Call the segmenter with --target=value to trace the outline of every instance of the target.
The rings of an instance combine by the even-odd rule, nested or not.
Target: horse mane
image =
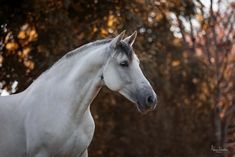
[[[51,66],[48,70],[50,69],[62,61],[66,59],[68,59],[78,54],[80,54],[86,50],[90,48],[93,48],[95,46],[99,46],[103,44],[109,43],[113,38],[105,38],[107,39],[103,39],[88,43],[81,46],[75,49],[70,51],[67,53],[60,59]],[[131,60],[132,60],[133,52],[133,50],[129,45],[122,41],[118,47],[118,52],[125,53],[123,54],[127,55],[128,59]]]
[[[78,48],[73,50],[69,52],[64,56],[67,58],[69,58],[77,54],[79,54],[84,51],[95,46],[100,46],[98,45],[109,43],[112,39],[113,38],[108,38],[106,39],[99,40],[92,42],[91,42],[82,46],[78,47]],[[133,49],[126,43],[122,41],[121,41],[118,47],[119,52],[123,52],[127,56],[129,60],[132,60],[133,53]]]
[[[103,39],[88,43],[79,47],[75,49],[70,51],[67,53],[61,58],[45,71],[40,75],[37,79],[44,75],[53,68],[57,65],[66,60],[71,58],[76,55],[80,54],[86,50],[90,48],[94,48],[94,46],[99,46],[103,44],[109,43],[113,38],[105,38],[107,39]],[[122,53],[126,54],[129,60],[132,60],[133,53],[133,49],[127,44],[124,42],[120,42],[120,46],[119,44],[117,51],[120,53]]]
[[[109,43],[112,39],[113,38],[109,38],[105,39],[99,40],[92,42],[89,43],[79,47],[69,52],[65,55],[66,58],[70,58],[70,57],[82,52],[85,50],[94,46],[100,46],[98,45]]]
[[[79,54],[90,48],[95,47],[93,46],[98,46],[102,44],[105,44],[111,41],[113,39],[111,38],[106,38],[108,39],[103,39],[92,42],[90,42],[79,47],[70,51],[67,53],[53,64],[45,71],[42,74],[46,73],[51,69],[63,61],[72,57],[75,55]]]

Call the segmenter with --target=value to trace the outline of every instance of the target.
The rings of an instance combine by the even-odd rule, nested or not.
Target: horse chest
[[[90,143],[93,137],[95,126],[94,121],[90,113],[88,113],[88,114],[84,116],[84,118],[80,123],[76,124],[76,127],[71,130],[70,129],[71,134],[68,138],[67,136],[67,140],[65,140],[64,144],[61,149],[61,152],[63,152],[63,154],[75,154],[77,155],[81,153],[85,150],[86,150]]]

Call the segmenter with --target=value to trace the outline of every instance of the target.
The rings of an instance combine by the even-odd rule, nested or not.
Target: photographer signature
[[[228,149],[224,148],[220,146],[218,147],[214,147],[216,146],[211,145],[211,150],[216,153],[223,153],[228,152]]]

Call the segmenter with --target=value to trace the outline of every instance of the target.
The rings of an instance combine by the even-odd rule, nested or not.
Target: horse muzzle
[[[156,108],[157,100],[157,96],[153,90],[152,89],[150,90],[145,90],[142,92],[137,95],[139,95],[137,99],[137,107],[139,111],[143,113],[148,113],[146,112],[151,111],[155,109]]]

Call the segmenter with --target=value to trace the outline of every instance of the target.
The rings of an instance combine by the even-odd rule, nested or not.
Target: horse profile
[[[110,90],[118,92],[131,101],[135,103],[140,112],[146,112],[155,108],[157,99],[156,95],[148,81],[143,74],[139,66],[139,60],[133,50],[132,46],[135,40],[137,33],[135,32],[124,39],[124,31],[114,38],[95,41],[87,44],[68,53],[64,56],[48,70],[41,75],[23,92],[4,97],[0,97],[0,157],[88,157],[87,149],[93,137],[95,125],[90,110],[90,105],[92,101],[103,86],[107,86]]]

